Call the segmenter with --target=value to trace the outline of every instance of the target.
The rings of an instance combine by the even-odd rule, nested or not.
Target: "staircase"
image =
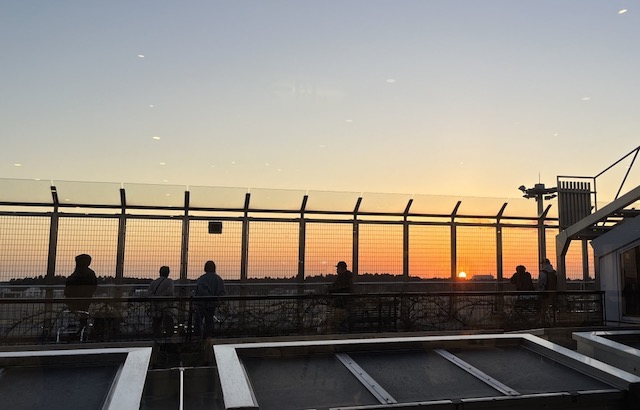
[[[634,163],[640,152],[639,146],[594,177],[572,177],[558,176],[558,199],[560,232],[556,237],[556,248],[558,267],[558,272],[566,281],[565,268],[565,256],[572,240],[578,240],[587,241],[592,240],[622,224],[627,220],[640,216],[640,184],[624,194],[620,195],[624,187],[639,182],[640,178],[630,178]],[[627,168],[614,200],[599,209],[591,204],[597,204],[597,194],[596,185],[598,178],[625,160],[631,160]]]

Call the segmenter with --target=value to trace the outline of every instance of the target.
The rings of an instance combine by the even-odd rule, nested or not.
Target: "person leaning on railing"
[[[152,327],[154,337],[161,337],[163,328],[166,335],[171,336],[174,332],[174,323],[173,318],[170,313],[171,304],[167,302],[153,302],[150,307],[150,312],[152,319]],[[172,279],[168,278],[170,271],[169,266],[162,266],[159,271],[159,277],[150,283],[148,291],[148,297],[170,297],[174,296],[174,283]]]
[[[216,272],[216,264],[212,261],[206,261],[204,268],[205,273],[198,278],[194,296],[206,296],[211,297],[218,296],[222,296],[226,294],[225,284],[223,280]],[[218,305],[218,301],[214,300],[209,300],[205,301],[196,301],[195,305],[196,311],[196,318],[194,326],[194,331],[196,335],[201,335],[205,338],[213,335],[214,324],[216,320],[215,315],[216,309]],[[204,330],[202,327],[204,321]]]

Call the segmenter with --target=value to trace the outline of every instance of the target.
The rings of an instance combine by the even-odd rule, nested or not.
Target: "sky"
[[[443,0],[207,1],[125,0],[97,1],[3,0],[0,4],[0,178],[114,182],[496,197],[520,197],[519,185],[554,184],[558,175],[593,176],[640,144],[640,80],[640,3],[628,0]]]

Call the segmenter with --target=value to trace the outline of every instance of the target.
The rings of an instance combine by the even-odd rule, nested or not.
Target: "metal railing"
[[[217,305],[215,326],[208,336],[219,338],[248,337],[413,331],[510,330],[546,327],[593,326],[603,324],[603,291],[529,292],[467,292],[419,292],[352,294],[314,294],[227,296],[216,298],[190,297],[156,298],[93,298],[87,315],[70,312],[66,304],[67,299],[0,299],[0,345],[15,344],[157,340],[158,339],[187,342],[197,337],[195,315],[198,303],[211,302]],[[161,314],[170,317],[170,329],[158,320],[154,330],[154,317],[159,319]]]

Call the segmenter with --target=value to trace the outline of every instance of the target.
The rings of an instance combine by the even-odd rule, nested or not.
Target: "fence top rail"
[[[404,285],[427,284],[449,284],[453,285],[462,284],[511,284],[510,279],[477,280],[453,281],[449,278],[443,278],[439,279],[410,280],[404,281],[356,281],[355,285],[369,286],[392,285],[399,286]],[[242,282],[236,279],[225,279],[225,286],[250,288],[255,287],[310,287],[325,286],[334,282],[331,278],[324,281],[316,281],[300,283],[294,280],[278,282]],[[53,284],[49,285],[45,284],[10,284],[4,283],[0,287],[5,289],[18,288],[59,289],[64,289],[65,284]],[[133,287],[137,287],[146,289],[153,279],[149,278],[148,283],[102,284],[98,284],[98,288],[122,288],[129,289]],[[193,288],[197,285],[194,279],[191,283],[183,283],[178,279],[174,279],[174,288]],[[591,284],[596,282],[593,280],[585,281],[583,280],[571,280],[572,283],[581,284]]]
[[[255,189],[231,187],[200,187],[184,185],[165,185],[101,182],[65,181],[40,181],[0,178],[0,206],[17,207],[49,207],[58,211],[68,208],[84,208],[111,209],[119,211],[132,210],[161,210],[175,212],[193,211],[271,213],[402,216],[465,217],[500,218],[509,217],[503,213],[505,205],[510,216],[527,218],[538,218],[534,207],[528,205],[526,199],[507,197],[470,197],[416,194],[270,189]]]

